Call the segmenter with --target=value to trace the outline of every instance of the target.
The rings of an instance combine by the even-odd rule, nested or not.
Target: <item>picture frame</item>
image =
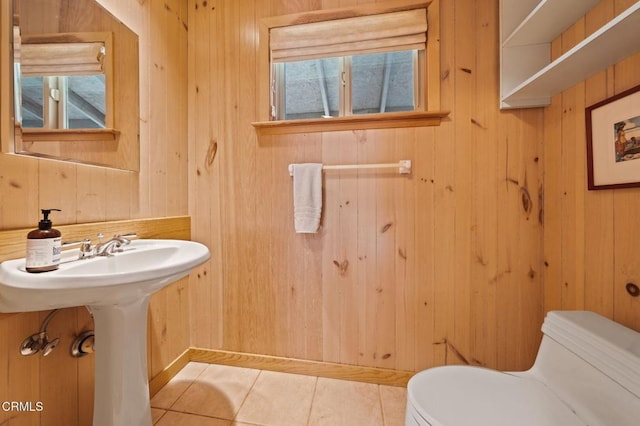
[[[588,190],[595,190],[640,187],[640,85],[639,85],[585,108],[585,116],[587,147]]]

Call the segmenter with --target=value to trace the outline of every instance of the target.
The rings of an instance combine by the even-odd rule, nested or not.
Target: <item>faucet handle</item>
[[[98,240],[98,244],[101,244],[102,242],[102,238],[103,240],[104,234],[101,232],[100,231],[97,235]]]
[[[80,250],[82,252],[86,252],[91,250],[91,240],[87,238],[88,239],[84,239],[81,243]]]
[[[94,249],[91,244],[91,240],[87,238],[82,241],[81,244],[79,252],[79,259],[83,259],[85,258],[92,257],[94,254]]]

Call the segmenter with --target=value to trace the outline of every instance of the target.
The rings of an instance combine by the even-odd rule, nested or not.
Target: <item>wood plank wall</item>
[[[640,300],[628,294],[624,286],[630,282],[640,285],[640,260],[636,249],[639,233],[631,224],[635,221],[635,214],[640,207],[640,189],[624,189],[587,191],[585,127],[584,108],[639,84],[640,55],[635,55],[554,97],[551,106],[545,109],[545,145],[544,152],[545,220],[544,237],[545,269],[545,309],[588,309],[599,313],[640,331]],[[634,4],[634,0],[603,0],[552,44],[553,55],[560,55],[592,33],[609,20]]]
[[[467,363],[506,369],[521,369],[531,365],[540,337],[539,328],[546,309],[590,308],[640,330],[637,302],[624,292],[624,283],[637,280],[640,268],[633,249],[635,234],[629,226],[638,203],[637,190],[585,191],[583,107],[639,83],[637,55],[556,97],[548,109],[498,111],[497,1],[455,0],[440,2],[442,108],[453,112],[440,127],[275,136],[258,140],[249,123],[257,118],[257,26],[262,17],[358,4],[360,0],[190,0],[148,1],[100,0],[141,36],[141,173],[136,174],[0,154],[0,229],[32,227],[42,206],[64,206],[55,223],[75,223],[182,214],[192,212],[193,238],[211,246],[213,259],[197,271],[190,283],[190,341],[193,346],[416,371],[432,365]],[[0,424],[89,424],[89,397],[88,369],[61,359],[18,370],[11,368],[17,342],[40,326],[44,313],[14,315],[0,319],[0,400],[36,400],[35,388],[52,397],[46,413],[26,417],[0,411]],[[292,162],[319,161],[327,163],[393,161],[404,157],[414,160],[414,173],[409,178],[385,173],[328,174],[325,179],[323,230],[317,235],[295,235],[292,223],[291,180],[285,168]],[[606,0],[553,44],[556,55],[633,2],[629,0]],[[7,48],[3,41],[0,116],[0,135],[8,137],[6,85]],[[66,310],[55,321],[77,323],[76,332],[86,324],[80,310]],[[166,297],[157,306],[159,322],[180,307]],[[169,340],[176,327],[163,321],[156,331]]]
[[[357,5],[359,0],[189,0],[189,132],[191,192],[190,205],[195,238],[209,243],[213,254],[207,279],[191,287],[192,345],[200,347],[414,371],[435,365],[465,363],[505,369],[525,369],[532,363],[539,343],[543,309],[542,159],[544,134],[542,109],[505,111],[498,110],[498,1],[462,0],[440,1],[442,110],[451,110],[450,118],[437,128],[393,129],[315,133],[257,138],[250,122],[258,119],[258,22],[263,17]],[[325,173],[322,228],[317,235],[294,234],[289,163],[318,162],[329,164],[385,162],[413,159],[414,173],[408,177],[384,171]]]
[[[140,52],[140,110],[141,172],[134,173],[6,154],[0,154],[0,230],[34,227],[39,219],[39,208],[58,207],[64,211],[51,217],[56,225],[184,215],[188,214],[187,175],[187,48],[187,17],[186,2],[179,0],[150,1],[100,0],[103,5],[139,34]],[[56,315],[49,329],[52,336],[61,336],[62,344],[48,357],[21,357],[17,350],[23,339],[37,331],[47,312],[0,316],[0,401],[44,401],[43,413],[21,413],[0,411],[0,425],[91,425],[93,389],[93,357],[86,357],[78,362],[67,355],[73,335],[92,327],[86,309],[64,309]],[[149,329],[150,344],[149,374],[153,377],[183,352],[189,344],[186,280],[182,280],[155,296],[151,301]],[[0,5],[1,32],[0,71],[0,134],[4,145],[14,128],[10,119],[8,95],[9,91],[7,71],[10,64],[7,33],[10,29],[9,1],[2,1]],[[157,236],[162,228],[144,231]],[[7,241],[0,240],[0,247],[6,247]],[[105,227],[96,224],[95,232]]]

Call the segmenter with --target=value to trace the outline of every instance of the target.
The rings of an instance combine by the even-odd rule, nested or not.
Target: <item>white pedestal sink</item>
[[[26,312],[87,305],[93,314],[95,326],[95,369],[94,426],[151,426],[151,419],[148,387],[146,346],[147,310],[151,294],[185,276],[196,266],[206,261],[211,256],[206,246],[196,242],[179,240],[142,240],[134,240],[125,250],[110,257],[98,257],[61,263],[59,270],[36,274],[25,272],[25,259],[10,260],[0,264],[0,312]],[[72,250],[68,255],[75,255]]]

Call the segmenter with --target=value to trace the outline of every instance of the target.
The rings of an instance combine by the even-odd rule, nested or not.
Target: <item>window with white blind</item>
[[[252,123],[259,135],[270,135],[364,129],[396,128],[439,125],[448,112],[440,110],[440,47],[439,0],[387,0],[336,9],[324,9],[264,18],[260,20],[259,32],[257,121]]]
[[[271,120],[286,120],[340,117],[365,114],[423,110],[423,85],[420,78],[424,73],[423,68],[427,37],[427,10],[425,6],[402,10],[386,10],[382,8],[366,10],[356,16],[290,25],[271,28],[269,32],[269,46],[271,69]]]
[[[18,30],[14,30],[14,69],[16,105],[16,118],[24,131],[47,129],[104,129],[112,126],[113,83],[113,51],[112,34],[108,32],[67,33],[21,36]]]

